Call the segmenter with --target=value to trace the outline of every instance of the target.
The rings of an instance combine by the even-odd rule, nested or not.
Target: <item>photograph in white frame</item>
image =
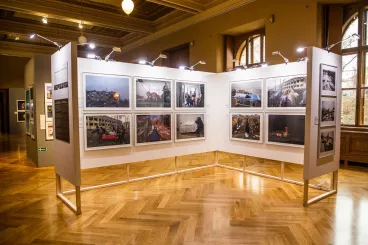
[[[263,106],[263,79],[257,79],[259,80],[238,81],[234,82],[230,82],[230,94],[231,92],[230,101],[231,109],[238,109],[243,108],[260,110]]]
[[[134,77],[134,104],[136,110],[160,110],[158,111],[172,110],[172,106],[174,102],[172,94],[173,86],[173,81],[164,79],[154,78],[150,78]]]
[[[205,113],[177,113],[179,114],[175,114],[175,142],[191,141],[200,140],[204,140],[205,138],[205,132],[206,126]]]
[[[123,114],[108,113],[104,114],[84,114],[84,135],[85,151],[128,147],[132,147],[131,139],[132,131],[131,114]]]
[[[325,97],[321,97],[320,100],[320,125],[321,127],[332,126],[336,125],[336,108],[337,102],[336,98]]]
[[[18,111],[17,114],[17,122],[25,122],[26,120],[26,112],[24,111]]]
[[[258,113],[230,113],[230,140],[243,141],[258,143],[263,143],[263,113]]]
[[[336,132],[335,128],[323,128],[325,129],[320,129],[318,143],[319,141],[318,148],[318,157],[321,158],[333,155],[335,154],[335,141],[336,143],[335,136],[336,136],[335,132]]]
[[[52,103],[46,103],[45,106],[45,115],[46,121],[53,121],[53,110]]]
[[[172,143],[172,118],[173,114],[169,113],[160,113],[152,114],[148,113],[146,114],[135,114],[135,145],[137,146],[146,145],[150,145],[168,143]]]
[[[88,73],[83,73],[83,86],[84,106],[84,110],[98,111],[115,110],[131,110],[131,101],[132,79],[128,76],[116,75]]]
[[[30,123],[30,134],[32,139],[35,139],[35,125],[33,120],[31,120]]]
[[[26,117],[25,123],[26,121],[26,134],[29,135],[30,135],[30,113],[28,112],[26,112],[25,119]]]
[[[268,144],[290,146],[302,148],[304,147],[305,127],[305,114],[295,114],[287,113],[289,114],[281,113],[283,114],[271,113],[267,113],[266,118],[266,143]]]
[[[52,98],[53,88],[52,83],[45,83],[45,103],[49,103],[52,102]]]
[[[205,108],[206,96],[206,83],[202,82],[182,81],[176,81],[175,84],[175,109],[190,110],[200,109],[204,109]]]
[[[293,76],[270,78],[265,79],[265,100],[267,109],[283,110],[286,109],[290,110],[301,109],[305,109],[306,105],[307,92],[306,91],[307,75],[293,75]]]
[[[321,96],[337,96],[336,85],[337,67],[324,64],[320,64],[320,86]]]
[[[48,140],[49,141],[54,139],[54,130],[53,123],[52,121],[50,122],[46,122],[46,131],[45,129],[46,133],[45,131],[46,135],[46,140]]]

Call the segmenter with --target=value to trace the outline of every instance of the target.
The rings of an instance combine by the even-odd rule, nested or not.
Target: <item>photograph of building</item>
[[[171,94],[172,86],[170,81],[157,80],[149,79],[135,79],[136,93],[136,108],[171,108]]]

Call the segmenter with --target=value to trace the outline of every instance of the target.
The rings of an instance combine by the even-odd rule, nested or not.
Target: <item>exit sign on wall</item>
[[[40,152],[46,152],[47,150],[47,148],[45,147],[41,147],[37,150]]]

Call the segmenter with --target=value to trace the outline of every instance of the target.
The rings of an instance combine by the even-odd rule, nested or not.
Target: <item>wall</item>
[[[19,133],[24,134],[26,133],[25,126],[25,122],[17,122],[17,114],[13,113],[17,111],[17,100],[25,100],[25,89],[23,88],[10,88],[9,91],[9,113],[10,129],[10,133]]]
[[[205,21],[168,35],[164,37],[141,46],[128,52],[122,54],[124,61],[130,62],[141,57],[155,58],[163,50],[185,43],[194,41],[194,45],[190,49],[190,63],[192,64],[200,60],[204,60],[208,63],[197,68],[199,70],[213,72],[222,72],[224,59],[223,42],[223,34],[226,34],[230,29],[250,23],[265,19],[266,39],[266,61],[270,64],[282,63],[280,57],[272,56],[272,51],[280,50],[292,62],[303,55],[295,52],[297,46],[320,46],[320,38],[318,38],[318,27],[321,26],[317,16],[320,11],[316,0],[257,0],[252,3]],[[272,25],[268,20],[272,13],[275,15],[275,21]]]
[[[0,88],[24,88],[24,70],[25,66],[30,59],[31,58],[20,57],[10,56],[0,55]]]

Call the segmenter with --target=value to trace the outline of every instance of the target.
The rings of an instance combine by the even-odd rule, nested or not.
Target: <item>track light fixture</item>
[[[348,40],[353,39],[353,41],[358,40],[362,37],[359,34],[355,33],[350,36],[344,39],[340,40],[340,41],[330,45],[325,48],[326,51],[330,52],[333,47],[336,46],[336,45]]]
[[[286,65],[287,64],[289,63],[289,60],[285,57],[282,55],[280,51],[275,51],[271,53],[273,54],[271,55],[278,55],[282,57]]]
[[[106,62],[111,61],[110,56],[113,54],[111,53],[117,52],[121,52],[121,49],[118,47],[113,47],[111,52],[107,55],[106,55],[104,59]]]
[[[78,43],[77,46],[83,46],[88,45],[89,48],[93,50],[94,48],[95,50],[96,44],[94,43]]]
[[[48,18],[47,17],[43,17],[42,20],[43,25],[44,24],[48,24]]]
[[[56,42],[49,39],[38,34],[35,33],[30,35],[30,39],[34,39],[36,36],[40,37],[40,38],[52,43],[56,46],[57,46],[59,50],[63,47],[62,45]]]
[[[298,47],[296,51],[299,53],[301,53],[307,48],[303,46],[302,47]]]
[[[152,61],[150,61],[150,62],[145,59],[140,59],[138,62],[138,63],[143,65],[147,64],[152,66],[153,67],[156,61],[160,59],[166,59],[167,57],[168,56],[164,54],[160,54],[157,58]]]
[[[308,61],[308,57],[302,57],[304,58],[299,58],[297,61],[297,62]]]
[[[199,64],[202,64],[203,65],[207,63],[204,61],[199,61],[193,65],[189,67],[185,67],[184,70],[187,70],[194,71],[195,67]]]
[[[93,53],[88,53],[87,56],[87,58],[92,59],[102,60],[101,59],[101,57],[96,55]]]

